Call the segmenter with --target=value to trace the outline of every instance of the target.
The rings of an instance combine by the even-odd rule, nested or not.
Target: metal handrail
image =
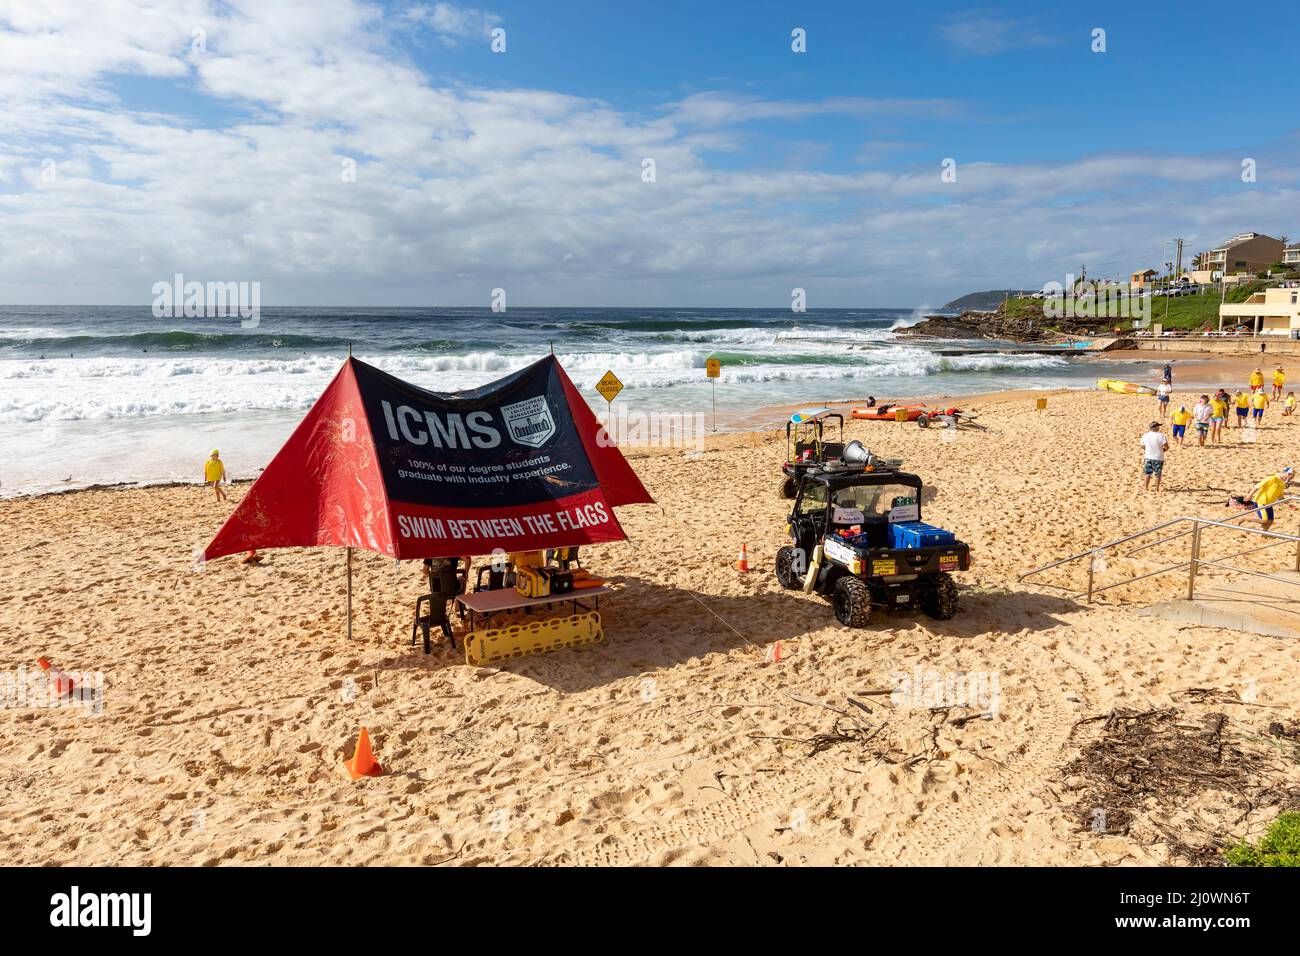
[[[1291,541],[1300,542],[1300,534],[1290,534],[1263,529],[1246,528],[1211,519],[1195,518],[1186,518],[1200,526],[1221,527],[1242,532]]]
[[[1182,531],[1175,534],[1141,546],[1128,552],[1125,556],[1130,557],[1139,552],[1159,545],[1166,542],[1190,535],[1192,531]],[[1250,509],[1240,514],[1226,519],[1229,522],[1241,521],[1257,515],[1256,509]],[[1275,506],[1291,502],[1300,502],[1300,496],[1286,496],[1273,504]],[[1271,547],[1276,545],[1268,545]]]
[[[1201,560],[1198,565],[1212,567],[1232,572],[1245,574],[1263,578],[1288,584],[1294,584],[1298,583],[1289,579],[1280,577],[1262,572],[1254,571],[1248,569],[1238,568],[1226,565],[1213,561],[1207,561]]]
[[[1225,521],[1189,516],[1181,516],[1028,571],[1018,577],[1020,582],[1029,577],[1100,553],[1106,550],[1174,525],[1191,522],[1191,530],[1168,536],[1160,541],[1167,541],[1191,535],[1191,554],[1188,561],[1174,563],[1146,573],[1098,588],[1094,583],[1095,561],[1088,566],[1088,585],[1086,590],[1075,593],[1075,597],[1086,595],[1088,604],[1099,593],[1176,570],[1188,569],[1188,600],[1194,599],[1195,583],[1199,567],[1210,567],[1231,572],[1249,574],[1300,586],[1300,582],[1226,565],[1225,561],[1275,547],[1284,542],[1296,542],[1296,571],[1300,573],[1300,535],[1273,531],[1260,528],[1248,528],[1231,523],[1258,511],[1253,509],[1245,514]],[[1201,559],[1200,554],[1201,532],[1205,527],[1226,529],[1276,539],[1269,544],[1213,560]],[[1287,496],[1273,505],[1299,499],[1294,496]],[[1062,585],[1045,585],[1068,591],[1073,590]],[[1128,552],[1130,556],[1143,548]]]
[[[1122,544],[1163,528],[1189,520],[1196,520],[1185,517],[1178,517],[1135,533],[1089,549],[1029,571],[1019,576],[1017,581],[1021,581],[1030,576],[1072,562],[1112,547]]]

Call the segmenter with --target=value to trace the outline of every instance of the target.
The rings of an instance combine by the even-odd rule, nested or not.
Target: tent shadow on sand
[[[514,658],[484,666],[525,676],[564,691],[581,691],[684,662],[692,658],[744,648],[751,649],[756,659],[776,640],[785,641],[836,624],[828,601],[806,599],[780,590],[749,595],[713,595],[631,576],[610,575],[605,580],[621,590],[602,597],[599,607],[607,637],[603,643]],[[418,645],[370,665],[380,670],[439,669],[466,665],[460,646],[466,624],[456,623],[458,649],[453,651],[446,642],[436,643],[432,655],[425,656]],[[675,611],[669,619],[658,613],[671,604]],[[509,622],[527,621],[527,617],[516,617]]]
[[[778,640],[789,641],[817,631],[840,628],[828,600],[780,590],[744,595],[708,594],[630,576],[610,576],[609,581],[622,589],[602,600],[601,610],[607,638],[604,643],[515,658],[487,665],[570,694],[663,670],[706,655],[749,649],[756,664],[769,645]],[[1068,623],[1057,616],[1084,609],[1076,601],[1031,591],[963,591],[963,612],[950,621],[935,621],[916,611],[879,610],[871,625],[861,630],[842,629],[846,640],[869,640],[874,630],[899,632],[925,628],[938,640],[972,638],[1009,630],[1047,630]],[[375,663],[378,670],[440,669],[466,665],[461,650],[453,651],[444,641],[427,657],[417,647]],[[670,618],[659,613],[670,601],[677,605]]]

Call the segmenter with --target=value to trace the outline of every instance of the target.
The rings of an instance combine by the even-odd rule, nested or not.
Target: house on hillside
[[[1282,262],[1286,265],[1292,268],[1300,268],[1300,241],[1287,246],[1284,251]]]
[[[1219,310],[1219,330],[1223,331],[1225,324],[1232,326],[1244,325],[1254,334],[1279,335],[1300,339],[1300,289],[1290,288],[1269,288],[1251,295],[1244,303],[1223,303]]]
[[[1147,269],[1140,272],[1135,272],[1130,275],[1130,287],[1135,288],[1144,288],[1158,275],[1157,271],[1153,269]]]
[[[1227,275],[1233,273],[1256,273],[1266,271],[1269,266],[1283,259],[1284,244],[1281,240],[1251,232],[1233,236],[1217,248],[1200,253],[1194,260],[1194,272]]]

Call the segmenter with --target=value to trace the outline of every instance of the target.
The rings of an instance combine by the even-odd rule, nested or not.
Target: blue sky
[[[108,0],[54,5],[16,0],[0,11],[0,302],[146,302],[153,282],[180,272],[191,278],[262,282],[264,304],[484,305],[497,287],[516,305],[787,306],[792,288],[806,288],[810,306],[932,306],[972,289],[1056,282],[1083,263],[1096,276],[1162,266],[1174,236],[1186,238],[1189,254],[1239,231],[1300,236],[1300,146],[1290,89],[1298,13],[1286,6],[1225,22],[1221,4],[947,5],[735,3],[694,4],[253,2]],[[792,52],[792,29],[805,29],[807,52]],[[491,30],[505,30],[505,52],[491,50]],[[955,181],[940,179],[943,160],[955,161]],[[1094,29],[1105,30],[1105,52],[1094,52]],[[1242,161],[1254,163],[1255,181],[1242,182]]]
[[[1196,101],[1203,117],[1215,117],[1208,142],[1225,146],[1254,144],[1283,110],[1299,15],[1285,4],[1258,20],[1234,18],[1232,27],[1211,28],[1225,8],[1209,3],[966,4],[657,2],[652,4],[496,3],[513,41],[509,57],[494,57],[483,44],[455,50],[455,77],[473,82],[547,88],[606,99],[624,109],[649,112],[682,95],[725,89],[781,101],[860,96],[961,101],[963,109],[941,118],[905,117],[871,123],[839,120],[755,124],[753,129],[782,140],[811,139],[830,145],[827,168],[853,169],[864,140],[901,140],[915,145],[889,152],[892,163],[929,162],[937,148],[1000,161],[1059,159],[1105,150],[1164,150],[1185,133],[1146,118]],[[792,26],[808,31],[807,52],[800,56],[789,50]],[[1252,97],[1221,79],[1231,74],[1251,76]],[[1105,55],[1091,52],[1091,32],[1099,26],[1107,31]],[[1063,136],[1069,117],[1090,118],[1085,129]],[[434,71],[442,57],[420,57]]]

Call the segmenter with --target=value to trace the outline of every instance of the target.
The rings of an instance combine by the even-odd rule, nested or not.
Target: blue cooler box
[[[895,549],[911,549],[951,544],[956,543],[955,535],[951,532],[923,522],[900,522],[889,525],[890,546]]]

